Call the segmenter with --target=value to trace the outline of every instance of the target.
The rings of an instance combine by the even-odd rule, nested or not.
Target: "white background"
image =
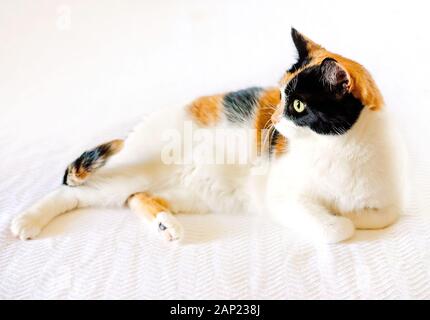
[[[59,184],[66,164],[87,148],[112,138],[125,135],[141,116],[155,109],[189,101],[198,96],[258,85],[274,85],[294,60],[295,52],[290,37],[290,26],[294,27],[330,50],[362,63],[371,71],[384,94],[388,110],[396,117],[410,152],[413,187],[409,213],[429,213],[430,195],[429,135],[430,93],[428,78],[430,74],[429,45],[430,19],[426,1],[275,1],[216,0],[152,1],[75,0],[49,1],[0,0],[0,298],[283,298],[429,298],[430,286],[428,267],[430,261],[428,225],[409,216],[387,231],[359,232],[351,242],[333,247],[318,248],[303,243],[283,229],[266,221],[228,215],[197,217],[191,215],[179,217],[185,228],[188,243],[179,247],[169,246],[141,230],[138,219],[124,210],[89,210],[69,214],[55,220],[36,241],[22,243],[13,238],[7,230],[11,217]]]

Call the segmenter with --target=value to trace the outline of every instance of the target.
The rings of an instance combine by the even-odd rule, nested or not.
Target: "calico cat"
[[[62,185],[13,220],[11,226],[12,233],[22,239],[35,238],[54,217],[77,208],[92,206],[126,206],[153,224],[153,229],[169,241],[183,238],[182,226],[173,214],[178,212],[237,211],[255,211],[268,213],[282,224],[309,240],[327,243],[335,243],[351,238],[356,229],[376,229],[388,226],[395,222],[402,210],[402,166],[399,160],[397,142],[383,107],[384,103],[380,92],[368,71],[358,63],[328,51],[292,28],[291,35],[298,52],[298,61],[283,75],[278,88],[252,88],[220,95],[201,97],[188,105],[159,111],[149,116],[124,140],[111,141],[85,152],[67,167]],[[192,142],[192,147],[204,147],[197,160],[190,156],[190,148],[185,148],[186,139],[180,140],[181,160],[168,161],[175,150],[167,148],[165,139],[168,132],[178,133],[180,138],[188,134],[184,123],[191,123],[192,127],[207,132],[250,129],[253,135],[244,148],[226,151],[226,155],[245,154],[245,163],[213,162],[202,161],[215,149],[226,148],[213,139],[205,138]],[[267,168],[259,173],[255,169],[260,167]]]

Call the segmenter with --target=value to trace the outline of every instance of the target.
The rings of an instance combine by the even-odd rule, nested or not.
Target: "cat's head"
[[[376,112],[383,106],[383,99],[374,81],[367,70],[358,63],[328,51],[308,38],[292,28],[291,35],[298,52],[298,60],[286,73],[280,81],[281,95],[281,102],[272,118],[278,131],[287,137],[300,132],[311,132],[321,135],[341,135],[347,132],[357,121],[364,107]]]

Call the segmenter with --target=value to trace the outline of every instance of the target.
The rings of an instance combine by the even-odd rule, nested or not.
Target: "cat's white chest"
[[[274,194],[278,197],[284,197],[288,199],[296,199],[302,197],[312,198],[322,200],[337,207],[341,207],[348,211],[350,207],[355,207],[358,200],[368,197],[368,191],[366,187],[366,174],[362,159],[357,159],[361,154],[364,158],[363,150],[356,146],[340,147],[335,144],[319,144],[311,143],[305,141],[296,141],[297,145],[291,145],[290,152],[281,159],[274,163],[269,177],[268,194],[271,198]]]

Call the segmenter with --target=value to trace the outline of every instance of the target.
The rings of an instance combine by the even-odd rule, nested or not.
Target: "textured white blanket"
[[[391,2],[389,7],[372,1],[372,11],[364,3],[354,8],[354,16],[343,2],[330,6],[318,0],[314,4],[273,0],[263,6],[249,1],[215,1],[210,5],[200,5],[200,1],[165,2],[161,1],[104,1],[99,3],[77,0],[58,7],[53,1],[23,1],[4,0],[0,5],[0,212],[0,299],[65,298],[245,299],[350,298],[430,298],[430,172],[428,145],[429,138],[428,122],[430,94],[427,77],[430,72],[428,63],[421,54],[430,50],[424,23],[429,23],[424,8],[403,5],[404,1]],[[315,246],[307,243],[263,218],[236,214],[178,216],[185,228],[186,236],[183,245],[168,244],[155,237],[128,210],[80,210],[57,218],[36,240],[23,242],[13,238],[8,229],[11,218],[60,183],[66,165],[85,149],[110,139],[124,136],[141,115],[151,110],[199,95],[254,85],[273,85],[294,57],[288,34],[291,23],[328,47],[363,63],[373,72],[385,95],[388,109],[397,116],[410,149],[412,190],[407,213],[396,225],[382,231],[361,231],[349,242],[327,246]],[[348,27],[339,28],[338,22],[348,16]],[[415,18],[405,23],[407,16]]]
[[[215,215],[207,216],[180,216],[188,235],[184,243],[176,246],[162,242],[140,226],[137,218],[125,211],[88,211],[70,214],[59,219],[44,232],[40,239],[23,243],[14,239],[7,233],[5,223],[1,225],[0,252],[0,298],[22,299],[26,298],[102,299],[106,298],[121,299],[125,298],[150,299],[301,299],[412,298],[430,298],[430,232],[430,221],[415,217],[405,217],[395,226],[383,231],[360,232],[351,242],[329,246],[314,247],[300,241],[280,228],[259,219],[240,216]]]

